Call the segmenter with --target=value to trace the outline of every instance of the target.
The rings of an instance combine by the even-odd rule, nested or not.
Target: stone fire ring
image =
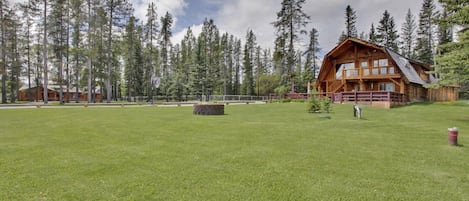
[[[193,114],[196,115],[224,115],[224,105],[222,104],[195,104],[193,107]]]

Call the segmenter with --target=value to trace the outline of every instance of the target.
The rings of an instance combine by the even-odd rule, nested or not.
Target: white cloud
[[[217,14],[218,18],[214,19],[219,28],[228,32],[244,40],[248,29],[252,29],[255,34],[257,39],[257,43],[263,47],[272,47],[274,41],[275,35],[273,26],[271,24],[276,18],[276,13],[280,8],[280,0],[232,0],[224,2]]]
[[[184,15],[184,9],[187,5],[187,3],[183,0],[131,0],[131,4],[132,3],[135,10],[135,16],[139,19],[144,22],[146,21],[146,17],[148,5],[152,2],[154,2],[157,9],[157,13],[159,17],[164,16],[166,12],[168,12],[172,15],[174,19],[173,24],[176,24],[178,16],[180,16]]]
[[[185,28],[179,32],[175,33],[171,39],[171,41],[173,45],[178,44],[182,41],[187,32],[188,28]],[[202,31],[203,24],[197,24],[199,25],[194,25],[190,27],[194,35],[195,36],[197,37]]]

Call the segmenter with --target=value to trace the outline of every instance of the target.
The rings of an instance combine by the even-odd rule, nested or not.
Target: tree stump
[[[224,115],[224,105],[222,104],[196,104],[192,107],[194,108],[193,113],[193,114],[198,115]]]

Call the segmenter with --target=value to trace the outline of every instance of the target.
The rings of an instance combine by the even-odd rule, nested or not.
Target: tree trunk
[[[43,98],[44,104],[48,104],[48,64],[47,66],[48,60],[48,56],[47,43],[48,45],[47,38],[47,0],[44,0],[44,31],[43,46],[43,50],[44,70],[44,91]]]
[[[106,97],[107,103],[110,103],[111,101],[112,92],[111,85],[111,75],[112,55],[112,36],[113,18],[114,2],[115,1],[111,0],[110,16],[109,21],[108,44],[108,60],[107,71],[106,90]]]
[[[6,55],[5,50],[6,52],[5,35],[5,22],[3,10],[3,1],[0,1],[0,14],[1,20],[1,48],[2,46],[1,55],[2,59],[1,63],[2,67],[2,90],[1,88],[2,96],[2,103],[5,104],[7,103],[7,89],[6,82],[7,76],[6,59]]]
[[[92,69],[91,50],[91,18],[92,20],[91,11],[91,0],[88,0],[88,22],[89,26],[87,31],[88,47],[87,45],[88,51],[87,65],[88,67],[88,93],[87,95],[88,103],[91,103],[92,101],[92,96],[91,92],[92,84],[92,78],[91,80],[92,74]]]
[[[67,97],[66,98],[66,102],[69,103],[70,101],[70,78],[69,59],[69,49],[70,29],[70,9],[71,8],[67,7],[67,24],[66,45],[66,93]],[[70,2],[67,0],[67,6],[70,6]]]

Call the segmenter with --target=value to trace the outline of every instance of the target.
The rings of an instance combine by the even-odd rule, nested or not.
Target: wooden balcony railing
[[[332,98],[335,103],[340,102],[338,103],[347,102],[380,102],[384,101],[387,102],[402,103],[406,102],[406,98],[404,94],[399,93],[395,92],[381,91],[364,91],[360,92],[348,92],[334,93]]]
[[[397,72],[395,68],[396,67],[390,66],[386,67],[376,67],[364,68],[348,69],[344,69],[342,72],[342,79],[353,79],[370,78],[388,76],[395,76],[399,74]]]

